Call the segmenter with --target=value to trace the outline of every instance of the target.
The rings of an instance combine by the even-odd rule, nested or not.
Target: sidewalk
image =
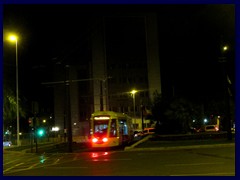
[[[224,147],[235,146],[235,139],[229,140],[225,139],[227,138],[211,139],[200,139],[180,140],[152,140],[153,136],[151,135],[149,135],[144,138],[131,146],[125,147],[124,151],[147,151],[152,150],[150,151],[157,150],[165,150],[184,149],[201,148],[218,147]]]
[[[9,147],[3,147],[3,151],[4,153],[14,151],[14,152],[18,152],[22,153],[31,152],[31,149],[34,153],[36,151],[35,148],[36,150],[36,145],[35,143],[31,145],[18,146],[14,145],[13,145]],[[49,147],[55,146],[61,143],[57,143],[47,142],[45,143],[40,143],[37,145],[38,149]]]
[[[140,140],[131,145],[124,148],[125,151],[144,151],[165,150],[186,149],[201,148],[220,147],[224,147],[235,146],[235,138],[232,139],[234,140],[228,140],[225,138],[212,138],[204,139],[206,138],[198,139],[191,139],[191,136],[187,139],[183,139],[179,138],[183,135],[174,135],[161,136],[161,138],[156,138],[152,135],[147,135]],[[60,152],[58,153],[68,152],[68,144],[66,143],[41,143],[43,144],[38,144],[38,153],[44,152],[48,152],[53,153]],[[6,153],[8,151],[12,151],[24,153],[36,152],[35,150],[35,146],[34,144],[31,149],[30,145],[28,146],[20,146],[4,147],[3,149],[3,153]],[[92,149],[88,147],[86,143],[73,143],[72,147],[73,151],[73,152],[90,151]],[[188,136],[184,136],[184,138],[186,137]]]

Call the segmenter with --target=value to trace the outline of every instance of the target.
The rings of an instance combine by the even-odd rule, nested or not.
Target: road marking
[[[61,160],[59,159],[57,159],[53,164],[55,165],[56,164]]]
[[[18,164],[17,164],[13,166],[12,166],[9,168],[3,171],[3,173],[4,173],[14,168],[23,164],[25,163],[20,163]]]
[[[25,169],[31,169],[40,164],[38,163],[33,164],[32,166],[30,166],[27,168]]]
[[[199,165],[210,165],[221,164],[225,164],[222,162],[216,162],[214,163],[195,163],[181,164],[167,164],[164,166],[186,166]]]
[[[224,176],[222,175],[229,176],[235,176],[235,173],[231,173],[228,172],[224,173],[209,173],[195,174],[183,174],[169,175],[172,176]]]
[[[91,160],[86,160],[89,161],[129,161],[133,159],[93,159]]]
[[[4,163],[5,165],[14,163],[15,162],[20,160],[17,159],[15,160],[9,161]]]
[[[50,169],[48,168],[55,169],[78,169],[89,168],[87,167],[81,167],[77,166],[76,168],[76,166],[72,167],[71,166],[67,167],[51,167],[47,166],[49,167],[44,167],[42,168],[46,168]]]

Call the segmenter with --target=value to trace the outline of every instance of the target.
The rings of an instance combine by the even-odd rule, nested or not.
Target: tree
[[[12,90],[9,88],[5,86],[4,85],[3,92],[3,124],[4,129],[5,129],[15,123],[13,123],[16,119],[16,106],[17,104],[16,97]],[[26,112],[21,104],[21,99],[19,99],[19,115],[20,117],[24,117],[26,116]]]
[[[161,125],[164,121],[165,120],[164,113],[168,104],[168,103],[167,99],[163,98],[163,96],[156,91],[156,93],[155,91],[153,95],[154,97],[154,98],[152,106],[152,114],[153,118],[156,122],[156,131],[157,133],[161,131]]]
[[[182,98],[177,98],[173,99],[171,103],[169,104],[169,108],[165,111],[165,115],[169,122],[172,122],[169,124],[176,124],[172,127],[178,128],[174,130],[176,131],[174,132],[182,132],[186,133],[190,131],[190,127],[192,127],[193,121],[193,119],[197,119],[201,118],[201,106],[190,101],[190,100],[180,97]]]
[[[178,97],[168,99],[161,96],[163,95],[156,93],[154,93],[154,99],[152,107],[152,113],[154,117],[154,119],[157,121],[156,126],[156,131],[159,133],[164,133],[162,134],[171,133],[179,133],[184,132],[186,133],[190,131],[190,127],[194,126],[193,125],[193,119],[198,120],[202,118],[202,109],[200,103],[194,103],[186,98],[180,97]]]

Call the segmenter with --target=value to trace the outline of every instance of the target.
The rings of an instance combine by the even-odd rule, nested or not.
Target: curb
[[[146,141],[153,136],[151,135],[149,135],[145,137],[139,141],[138,141],[130,146],[125,147],[124,150],[128,150],[133,148],[138,145]]]
[[[38,150],[48,147],[56,146],[63,143],[61,143],[60,141],[60,143],[50,144],[44,144],[40,146],[38,146]],[[20,152],[26,153],[30,153],[31,152],[31,148],[29,149],[30,148],[26,149],[25,149]],[[34,151],[31,153],[39,153],[37,152],[36,151],[36,147],[34,147],[36,146],[32,147],[32,151]]]
[[[222,147],[231,147],[235,146],[235,143],[230,143],[228,144],[223,144],[207,145],[197,145],[183,146],[167,147],[161,147],[153,148],[149,147],[145,148],[135,148],[127,147],[123,150],[126,151],[151,151],[168,150],[184,149],[188,149],[205,148]]]

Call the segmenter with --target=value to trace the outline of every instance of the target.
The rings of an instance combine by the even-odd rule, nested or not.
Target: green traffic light
[[[39,129],[37,132],[38,136],[40,136],[40,137],[44,135],[45,131],[43,129]]]

